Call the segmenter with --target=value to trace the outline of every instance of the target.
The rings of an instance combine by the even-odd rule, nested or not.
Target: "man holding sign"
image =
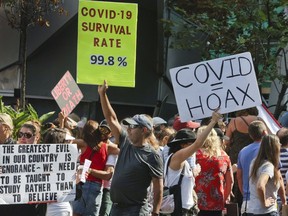
[[[119,143],[120,151],[113,178],[110,192],[113,205],[111,213],[112,216],[127,215],[133,216],[144,215],[149,215],[147,199],[147,188],[149,187],[152,179],[154,196],[153,211],[152,215],[159,215],[160,205],[162,200],[163,188],[163,178],[162,180],[163,167],[162,160],[160,156],[146,140],[152,135],[153,125],[152,118],[144,114],[136,115],[132,118],[123,119],[123,124],[128,126],[127,132],[123,130],[111,105],[106,94],[107,88],[108,88],[106,80],[102,86],[98,86],[98,90],[100,98],[102,109],[104,116],[112,130],[112,134],[115,138],[115,143]]]

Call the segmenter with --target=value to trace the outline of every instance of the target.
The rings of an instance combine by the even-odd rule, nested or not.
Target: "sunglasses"
[[[18,134],[18,138],[22,138],[23,137],[29,139],[33,136],[34,136],[34,135],[30,133],[26,133],[20,132]]]
[[[127,126],[129,127],[127,128],[132,129],[137,128],[141,128],[141,126],[139,125],[133,125],[131,124]]]

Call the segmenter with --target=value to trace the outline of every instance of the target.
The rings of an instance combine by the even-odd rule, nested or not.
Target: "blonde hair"
[[[151,133],[149,137],[146,138],[146,141],[156,150],[158,150],[160,146],[159,147],[159,142],[153,133]]]
[[[221,155],[221,141],[216,132],[214,129],[212,129],[201,148],[210,158],[214,156],[217,157]],[[205,130],[207,126],[201,126],[197,131],[197,137]]]

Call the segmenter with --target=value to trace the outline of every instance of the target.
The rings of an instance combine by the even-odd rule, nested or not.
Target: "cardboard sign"
[[[103,84],[103,80],[107,80],[110,86],[135,87],[136,46],[137,38],[137,28],[138,8],[138,4],[92,1],[80,0],[79,4],[78,19],[78,33],[77,68],[77,83],[88,84]]]
[[[72,76],[69,71],[67,71],[51,92],[51,93],[53,97],[56,101],[61,110],[66,114],[64,115],[69,115],[76,106],[81,100],[83,97],[83,95],[77,84]]]
[[[219,107],[221,113],[227,113],[260,105],[262,103],[259,91],[252,59],[250,52],[244,53],[202,62],[170,69],[170,73],[179,113],[181,121],[184,122],[195,119],[200,119],[211,116],[212,111]]]
[[[75,198],[75,193],[76,183],[75,179],[76,167],[76,163],[78,155],[77,144],[24,144],[26,145],[18,144],[14,145],[0,145],[0,165],[1,169],[0,182],[0,204],[10,204],[52,202],[64,202],[73,201]]]

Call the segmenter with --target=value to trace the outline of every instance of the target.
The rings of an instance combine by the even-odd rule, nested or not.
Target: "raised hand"
[[[224,117],[219,113],[219,108],[215,110],[212,114],[212,121],[216,122],[216,123],[221,119]]]
[[[101,94],[105,94],[108,88],[108,84],[107,84],[106,80],[104,80],[103,85],[98,85],[98,90],[99,96]]]

